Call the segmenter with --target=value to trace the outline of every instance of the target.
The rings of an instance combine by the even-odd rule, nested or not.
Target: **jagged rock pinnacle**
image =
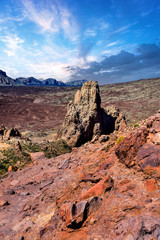
[[[108,134],[115,130],[115,122],[119,115],[119,110],[114,108],[117,114],[113,114],[113,109],[111,114],[106,112],[101,106],[101,100],[100,96],[98,83],[93,81],[89,81],[84,84],[81,89],[76,92],[75,96],[74,101],[70,101],[67,108],[67,113],[64,120],[61,130],[59,132],[59,136],[66,140],[70,145],[75,146],[79,146],[84,143],[91,140],[95,135]]]

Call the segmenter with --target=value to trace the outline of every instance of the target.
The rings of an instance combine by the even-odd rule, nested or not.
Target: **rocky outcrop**
[[[0,134],[2,138],[2,139],[7,140],[8,140],[13,137],[21,137],[21,134],[18,129],[14,127],[10,129],[6,130],[8,129],[4,126],[1,126],[0,129]]]
[[[160,113],[159,113],[147,119],[145,123],[138,129],[134,132],[130,133],[129,136],[125,137],[117,146],[115,150],[115,152],[121,163],[125,164],[127,167],[131,167],[135,166],[140,168],[145,174],[148,178],[148,176],[156,178],[159,178],[160,174],[160,119]]]
[[[77,91],[75,95],[74,101],[70,101],[68,105],[67,112],[64,122],[60,131],[58,135],[66,140],[70,145],[75,146],[79,146],[84,143],[91,140],[95,136],[99,136],[102,134],[109,134],[115,130],[117,130],[121,127],[125,125],[125,121],[124,117],[117,108],[114,107],[106,109],[101,108],[101,101],[98,84],[99,83],[91,81],[85,83],[80,90]]]

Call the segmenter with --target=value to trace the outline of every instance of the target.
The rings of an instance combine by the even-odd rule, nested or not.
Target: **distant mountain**
[[[20,85],[25,86],[23,85],[28,86],[38,86],[42,85],[42,82],[39,80],[33,77],[26,78],[20,77],[21,78],[16,78],[15,80],[17,84],[18,85]]]
[[[75,81],[66,82],[66,85],[69,86],[81,86],[86,82],[88,81],[86,80],[73,80]]]
[[[5,72],[1,70],[0,71],[0,86],[11,86],[15,85],[15,83],[14,79],[11,78],[7,76],[6,72]]]
[[[7,76],[6,72],[0,70],[0,86],[51,86],[62,87],[81,86],[88,80],[78,80],[72,81],[65,83],[64,83],[61,81],[57,81],[57,80],[53,78],[49,78],[44,80],[40,80],[33,77],[29,77],[27,78],[21,77],[14,79],[11,78]]]
[[[42,81],[42,84],[46,86],[66,86],[66,84],[61,81],[57,81],[57,80],[52,78],[48,78],[48,79]]]

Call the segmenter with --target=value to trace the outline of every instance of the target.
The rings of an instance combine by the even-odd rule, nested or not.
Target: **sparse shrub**
[[[30,153],[43,151],[46,157],[48,158],[55,157],[62,154],[71,152],[72,150],[72,148],[63,140],[57,140],[59,141],[49,142],[48,142],[44,144],[37,144],[30,142],[26,142],[28,143],[21,142],[21,151],[14,148],[12,148],[5,150],[1,151],[1,154],[2,156],[0,160],[0,175],[4,175],[8,170],[8,166],[12,166],[12,171],[16,171],[17,169],[21,169],[25,166],[31,162]]]
[[[116,142],[118,145],[124,138],[124,136],[120,136],[120,138],[119,136]]]
[[[35,143],[30,142],[28,143],[23,143],[21,144],[22,150],[22,151],[26,152],[26,151],[30,153],[30,152],[35,153],[33,152],[38,152],[42,151],[40,145],[39,144],[35,144]]]
[[[12,166],[13,171],[15,171],[20,167],[18,166],[17,165],[18,162],[20,166],[28,164],[31,160],[30,155],[28,153],[19,151],[15,149],[11,148],[6,150],[1,151],[2,155],[2,157],[0,161],[0,175],[6,174],[5,173],[8,171],[8,167],[11,166]]]
[[[137,122],[135,125],[134,123],[134,128],[138,127],[139,125]]]
[[[46,157],[48,158],[55,157],[62,154],[66,153],[70,153],[72,150],[71,146],[70,146],[66,143],[67,142],[63,140],[59,140],[57,141],[51,142],[47,144],[43,150],[43,153],[44,151]]]

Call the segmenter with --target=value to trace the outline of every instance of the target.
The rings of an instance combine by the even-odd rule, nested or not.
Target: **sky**
[[[33,76],[39,79],[43,79],[51,77],[61,81],[78,80],[82,79],[91,80],[97,80],[100,84],[122,82],[145,78],[160,77],[160,0],[73,0],[0,0],[0,68],[8,74],[12,78]]]

